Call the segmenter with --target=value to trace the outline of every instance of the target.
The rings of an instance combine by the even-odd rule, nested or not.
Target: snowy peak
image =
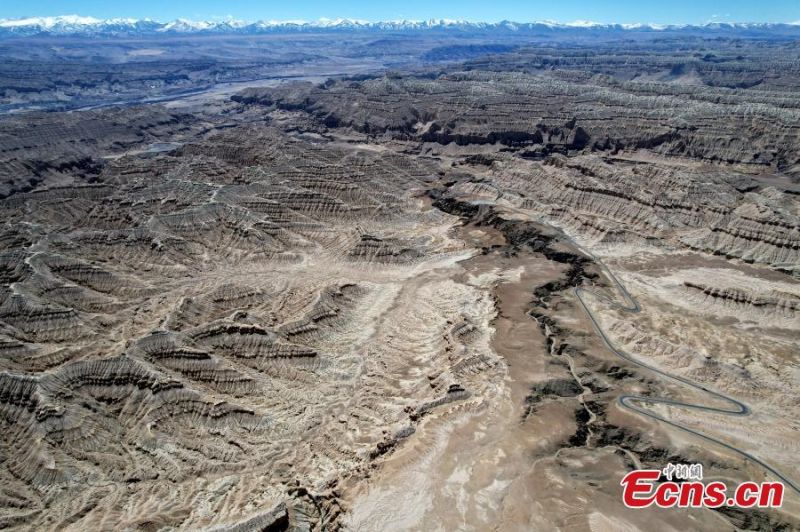
[[[67,15],[69,16],[49,17],[37,17],[17,19],[0,19],[0,27],[37,27],[51,29],[56,27],[75,26],[85,26],[101,24],[104,21],[91,17],[83,17],[75,15]]]
[[[0,36],[65,35],[107,35],[217,33],[231,33],[252,34],[276,32],[358,30],[363,31],[419,31],[423,30],[537,32],[612,32],[623,31],[628,32],[703,31],[714,32],[781,31],[800,34],[800,21],[792,23],[738,23],[716,22],[700,25],[620,24],[605,24],[580,20],[568,23],[542,21],[522,23],[509,21],[493,22],[475,22],[445,19],[380,21],[376,22],[348,18],[322,19],[315,21],[290,20],[286,21],[264,20],[253,22],[230,19],[219,21],[198,21],[179,19],[167,23],[146,19],[118,18],[104,20],[86,16],[69,15],[61,16],[14,19],[0,19]]]
[[[7,34],[23,35],[46,34],[66,35],[83,34],[111,34],[123,32],[144,32],[156,30],[165,25],[148,19],[116,18],[103,20],[92,17],[86,17],[74,15],[52,17],[36,17],[20,19],[0,19],[0,35]]]

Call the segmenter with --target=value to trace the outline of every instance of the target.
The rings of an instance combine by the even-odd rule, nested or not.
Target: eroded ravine
[[[582,422],[576,412],[600,407],[585,399],[593,389],[583,386],[568,352],[551,352],[554,346],[547,340],[547,325],[531,317],[531,297],[545,285],[563,290],[584,277],[575,271],[594,267],[547,234],[538,233],[539,251],[534,252],[518,238],[537,238],[533,224],[495,219],[490,223],[466,226],[460,233],[495,240],[493,247],[483,245],[484,254],[461,262],[460,282],[477,283],[494,294],[496,309],[492,347],[506,361],[506,379],[496,395],[483,397],[480,403],[433,413],[417,427],[417,432],[383,462],[372,479],[343,495],[350,508],[344,523],[351,530],[485,529],[522,530],[562,527],[593,529],[597,526],[620,527],[628,526],[647,527],[654,518],[653,511],[627,516],[612,485],[639,459],[626,448],[611,444],[596,445],[586,430],[594,416]],[[699,520],[706,525],[721,528],[729,523],[711,511],[689,519],[683,511],[655,517],[664,525],[681,529]],[[592,499],[586,519],[575,521],[575,509]],[[548,400],[531,403],[532,383]],[[399,495],[414,493],[408,504],[396,505]],[[504,245],[496,244],[497,232],[503,235]]]
[[[595,263],[601,265],[605,276],[610,280],[623,299],[623,303],[615,302],[602,293],[580,287],[574,287],[573,292],[590,320],[596,332],[610,351],[625,360],[668,379],[674,380],[684,385],[730,405],[727,409],[707,404],[691,403],[663,397],[650,397],[638,395],[620,395],[619,404],[623,407],[699,437],[740,455],[761,467],[780,480],[797,493],[800,493],[800,486],[777,469],[750,453],[735,446],[704,433],[679,424],[642,407],[636,404],[665,405],[670,407],[689,408],[702,411],[718,413],[733,416],[748,416],[752,412],[747,405],[731,397],[677,375],[671,374],[644,362],[616,346],[604,331],[587,302],[586,294],[617,310],[628,313],[642,312],[640,306],[610,269],[594,258]]]

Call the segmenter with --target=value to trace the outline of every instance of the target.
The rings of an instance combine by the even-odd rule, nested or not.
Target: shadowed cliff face
[[[733,91],[719,88],[641,80],[627,81],[605,76],[578,76],[567,72],[529,73],[491,72],[476,69],[428,77],[391,77],[330,83],[324,85],[298,84],[271,91],[248,90],[233,98],[244,103],[261,103],[288,110],[304,110],[329,127],[348,127],[373,135],[389,134],[398,139],[457,145],[498,144],[511,148],[528,148],[528,157],[589,151],[612,153],[640,150],[703,161],[746,164],[788,170],[798,164],[797,147],[800,142],[795,126],[799,118],[797,100],[793,91]]]
[[[400,75],[326,83],[322,85],[302,84],[271,91],[248,90],[235,97],[251,103],[258,101],[285,109],[303,109],[328,126],[347,126],[376,136],[387,132],[395,137],[445,144],[501,144],[515,149],[530,145],[529,158],[585,150],[610,152],[642,150],[699,160],[767,166],[789,171],[798,163],[796,125],[798,114],[796,48],[784,42],[683,41],[680,46],[666,37],[657,43],[601,42],[581,46],[570,43],[557,47],[542,44],[529,46],[410,76]]]
[[[797,212],[800,110],[794,89],[783,86],[767,90],[734,90],[699,84],[684,84],[643,76],[588,76],[578,71],[589,63],[572,57],[564,70],[541,72],[525,63],[526,51],[489,61],[470,64],[470,69],[425,76],[389,76],[358,81],[345,80],[322,85],[296,84],[269,90],[250,89],[233,98],[239,103],[304,114],[326,130],[347,130],[417,146],[431,154],[462,155],[466,166],[476,164],[469,157],[480,157],[492,184],[516,205],[533,208],[604,241],[649,238],[682,247],[758,263],[795,274],[800,263],[800,223]],[[655,70],[662,60],[643,54],[635,58]],[[730,64],[719,75],[734,75]],[[606,69],[624,68],[611,60]]]
[[[738,480],[768,480],[764,471],[736,455],[618,406],[620,394],[639,394],[693,400],[689,392],[609,352],[581,310],[571,289],[616,290],[596,261],[603,260],[643,305],[638,315],[590,301],[598,325],[614,342],[651,365],[745,401],[754,413],[744,421],[661,405],[660,415],[754,454],[795,478],[800,296],[800,115],[796,49],[781,41],[614,42],[546,44],[472,36],[463,42],[392,39],[375,43],[397,71],[312,82],[187,95],[165,104],[123,105],[85,111],[7,114],[0,118],[0,476],[0,525],[28,528],[268,529],[432,528],[479,520],[486,527],[702,527],[791,528],[800,514],[793,502],[781,511],[627,514],[618,497],[619,477],[634,466],[700,460],[715,475]],[[345,51],[361,73],[376,53],[362,35],[327,50],[318,35],[300,58],[276,48],[283,69],[304,77],[329,54]],[[249,51],[243,62],[187,63],[165,89],[190,88],[217,74],[226,81],[270,69]],[[147,97],[136,85],[164,77],[165,65],[154,59],[123,74],[107,70],[128,97]],[[107,80],[92,92],[56,69],[66,93],[104,102]],[[31,77],[24,79],[44,101],[55,88]],[[99,53],[113,55],[108,40]],[[220,40],[231,51],[243,45]],[[173,54],[192,48],[182,41]]]

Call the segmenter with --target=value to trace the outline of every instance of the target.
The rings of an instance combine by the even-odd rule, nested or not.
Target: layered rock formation
[[[694,42],[681,49],[667,41],[638,44],[622,55],[617,44],[599,43],[595,54],[575,42],[562,47],[486,45],[490,57],[418,70],[243,90],[230,99],[188,98],[178,104],[117,107],[68,113],[11,114],[0,120],[0,375],[1,524],[24,529],[311,530],[456,527],[467,521],[498,528],[736,527],[762,529],[796,526],[798,508],[791,500],[782,511],[627,512],[618,497],[619,478],[628,469],[671,461],[702,461],[710,474],[734,480],[769,479],[769,473],[730,449],[746,451],[795,479],[800,251],[800,107],[796,87],[796,50],[786,43]],[[653,367],[748,402],[754,415],[742,420],[663,404],[652,408],[669,426],[618,403],[624,393],[696,402],[695,392],[609,351],[578,304],[573,287],[592,288],[614,300],[620,290],[599,264],[602,259],[643,306],[635,317],[599,297],[588,303],[597,325],[612,341]],[[446,47],[432,62],[463,53]],[[717,446],[679,428],[708,433]]]

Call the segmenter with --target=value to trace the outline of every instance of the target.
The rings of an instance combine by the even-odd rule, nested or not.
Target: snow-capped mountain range
[[[123,18],[103,19],[73,15],[48,17],[36,17],[16,19],[0,19],[0,36],[67,35],[109,36],[118,35],[158,34],[227,33],[254,34],[273,32],[355,30],[398,31],[420,30],[505,31],[521,32],[528,31],[621,31],[625,32],[708,31],[715,32],[780,31],[800,34],[800,21],[792,23],[741,23],[713,22],[701,25],[619,24],[603,24],[586,21],[563,23],[547,21],[520,23],[508,21],[494,22],[474,22],[447,19],[380,21],[376,22],[353,19],[321,19],[314,21],[290,20],[286,21],[264,20],[253,22],[230,19],[219,21],[196,21],[180,19],[169,22],[161,22],[146,18],[142,19]]]

